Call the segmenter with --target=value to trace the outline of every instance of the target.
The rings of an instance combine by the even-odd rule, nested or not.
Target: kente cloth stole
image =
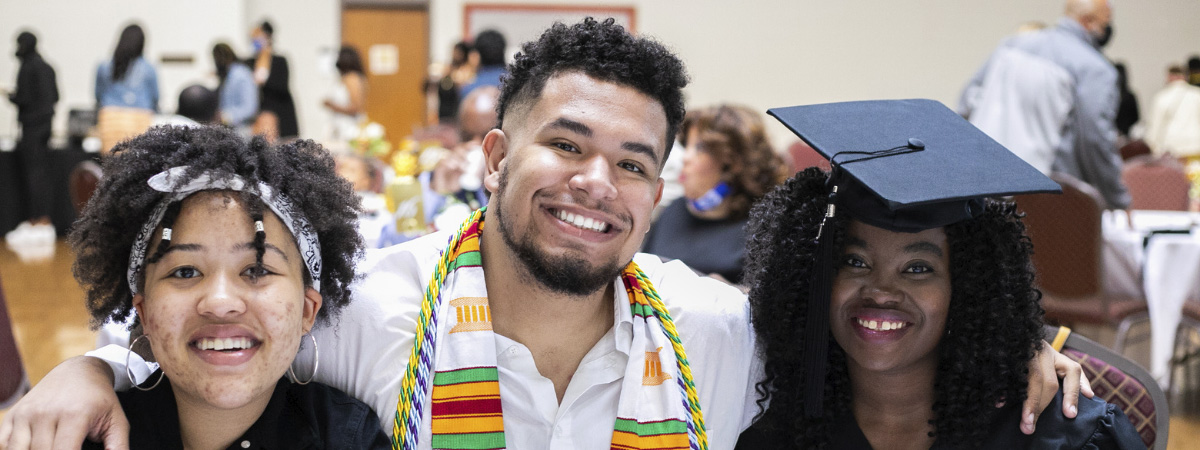
[[[450,240],[427,288],[412,352],[402,382],[393,429],[392,445],[394,450],[417,450],[424,408],[430,408],[431,448],[453,450],[505,449],[505,444],[495,346],[479,248],[484,209],[474,211]],[[629,297],[634,322],[632,346],[622,385],[611,448],[615,450],[652,449],[685,449],[704,450],[708,448],[703,419],[687,359],[674,324],[648,278],[632,261],[620,275]]]

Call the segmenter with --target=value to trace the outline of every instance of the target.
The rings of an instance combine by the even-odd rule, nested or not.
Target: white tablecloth
[[[1105,288],[1114,293],[1132,295],[1144,295],[1148,302],[1151,327],[1151,350],[1149,370],[1164,388],[1169,384],[1169,362],[1172,354],[1176,330],[1181,320],[1183,303],[1189,298],[1200,296],[1200,214],[1168,211],[1139,211],[1133,211],[1132,229],[1124,211],[1109,211],[1105,213],[1103,227],[1105,238],[1104,258],[1105,270]],[[1144,239],[1155,230],[1191,230],[1190,234],[1176,234],[1160,233],[1154,234],[1143,248]]]

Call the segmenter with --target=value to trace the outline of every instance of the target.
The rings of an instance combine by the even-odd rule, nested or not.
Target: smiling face
[[[205,191],[186,198],[172,229],[171,246],[160,260],[146,266],[144,294],[134,296],[134,304],[158,362],[174,387],[177,401],[228,409],[243,407],[256,400],[264,403],[295,357],[302,335],[310,329],[322,302],[318,292],[304,285],[301,257],[288,229],[267,209],[264,214],[266,245],[262,269],[257,268],[254,246],[254,226],[239,196],[228,192]]]
[[[600,81],[575,71],[550,77],[537,100],[514,105],[502,130],[490,131],[483,144],[489,162],[485,186],[494,194],[488,211],[495,214],[506,245],[521,258],[525,272],[552,291],[576,295],[590,294],[610,283],[640,247],[650,224],[650,213],[660,200],[663,182],[658,176],[665,151],[667,120],[662,104],[631,87]]]
[[[703,149],[698,126],[693,126],[687,130],[685,138],[686,142],[683,164],[679,179],[682,186],[685,197],[692,200],[698,199],[719,184],[723,176],[722,164],[708,152]]]
[[[837,262],[838,272],[833,284],[830,317],[832,335],[845,351],[850,368],[889,373],[906,371],[916,367],[936,368],[936,350],[944,331],[951,298],[951,281],[949,267],[949,247],[944,229],[936,228],[914,233],[893,232],[854,221],[848,227],[844,254]]]

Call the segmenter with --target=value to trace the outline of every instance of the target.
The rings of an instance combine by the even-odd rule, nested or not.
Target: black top
[[[381,428],[376,414],[364,403],[338,390],[319,383],[300,385],[283,378],[277,384],[268,405],[257,421],[240,437],[229,446],[229,450],[259,449],[390,449],[390,441]],[[117,394],[130,424],[130,450],[147,449],[183,449],[176,402],[169,379],[164,378],[160,385],[149,391],[133,389]],[[84,449],[103,449],[101,444],[85,442]],[[157,380],[157,372],[149,380]]]
[[[289,85],[289,70],[287,61],[284,57],[272,54],[268,78],[259,88],[260,112],[273,112],[278,118],[278,134],[281,139],[299,136],[298,123],[294,102]],[[256,66],[256,57],[244,61],[253,71]]]
[[[1034,435],[1025,435],[1019,430],[1021,404],[1008,404],[998,412],[991,424],[985,441],[975,444],[970,448],[1000,450],[1031,449],[1052,449],[1141,450],[1146,448],[1137,431],[1122,411],[1115,405],[1080,396],[1078,404],[1079,409],[1076,419],[1068,419],[1062,416],[1062,391],[1039,417]],[[830,441],[827,449],[868,450],[872,448],[854,418],[833,421]],[[785,433],[763,430],[752,426],[740,436],[736,449],[779,449],[792,448],[794,444],[788,444],[790,436]],[[949,449],[952,447],[940,442],[935,442],[931,449]]]
[[[716,273],[735,284],[741,282],[745,257],[745,247],[746,237],[744,229],[748,218],[711,220],[695,217],[686,209],[687,198],[680,197],[668,205],[646,235],[642,251],[671,259],[678,259],[694,269],[704,274]]]
[[[23,57],[17,78],[15,89],[9,96],[9,100],[18,107],[18,120],[22,123],[30,123],[40,121],[48,122],[54,113],[54,105],[60,99],[56,84],[56,74],[52,67],[48,65],[38,53],[34,52]]]

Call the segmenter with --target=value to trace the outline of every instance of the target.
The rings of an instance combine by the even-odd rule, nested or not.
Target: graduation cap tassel
[[[833,272],[833,236],[822,233],[827,225],[832,226],[831,220],[836,212],[835,204],[838,188],[835,183],[829,195],[827,211],[822,220],[816,239],[816,262],[811,282],[807,309],[804,342],[804,356],[802,360],[806,364],[804,408],[806,417],[813,418],[821,417],[823,411],[823,398],[828,354],[828,320]]]

